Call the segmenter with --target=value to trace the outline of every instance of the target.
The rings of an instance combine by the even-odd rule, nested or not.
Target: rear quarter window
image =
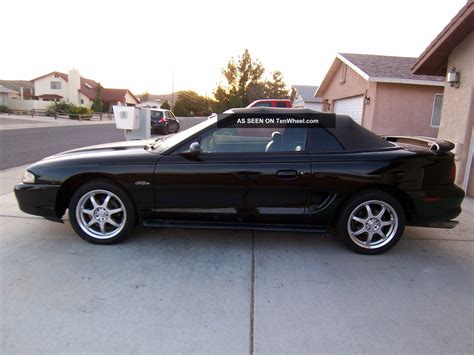
[[[309,140],[307,146],[309,153],[319,153],[332,152],[343,151],[343,147],[339,141],[329,132],[325,128],[319,127],[310,129]]]

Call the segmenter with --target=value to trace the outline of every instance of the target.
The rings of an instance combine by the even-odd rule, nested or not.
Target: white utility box
[[[135,107],[122,106],[114,105],[113,107],[114,117],[117,129],[135,130],[139,128],[139,110],[136,110]]]
[[[123,129],[125,138],[127,140],[139,140],[150,139],[151,123],[151,117],[150,108],[145,108],[121,106],[113,106],[114,116],[117,129]]]

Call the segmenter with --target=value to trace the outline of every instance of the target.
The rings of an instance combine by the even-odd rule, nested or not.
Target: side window
[[[170,113],[168,112],[170,111],[165,111],[164,114],[165,112],[165,117],[168,119],[172,118],[171,117]]]
[[[171,119],[176,119],[175,115],[170,111],[168,111],[168,113]]]
[[[308,146],[308,151],[311,153],[322,153],[327,152],[342,151],[344,148],[339,142],[327,129],[320,127],[316,128],[312,128],[310,131],[310,136]]]
[[[306,148],[307,128],[243,128],[232,126],[217,128],[203,135],[200,140],[201,151],[204,153],[264,153],[287,152],[303,152]]]
[[[285,107],[285,108],[287,107],[287,103],[286,102],[278,101],[276,103],[276,107]]]
[[[272,103],[270,102],[260,102],[256,103],[253,107],[272,107]]]

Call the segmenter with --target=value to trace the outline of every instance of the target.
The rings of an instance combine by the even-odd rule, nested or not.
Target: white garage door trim
[[[361,96],[357,96],[336,100],[334,102],[334,107],[333,112],[338,114],[342,114],[350,116],[355,122],[361,124],[362,120],[363,107],[364,103],[364,95],[359,95]]]

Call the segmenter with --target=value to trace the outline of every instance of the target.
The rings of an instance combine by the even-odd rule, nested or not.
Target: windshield
[[[165,136],[166,138],[161,137],[155,141],[153,148],[160,152],[160,153],[176,145],[204,129],[211,126],[217,122],[217,116],[208,119],[198,124],[178,133],[171,136]]]

